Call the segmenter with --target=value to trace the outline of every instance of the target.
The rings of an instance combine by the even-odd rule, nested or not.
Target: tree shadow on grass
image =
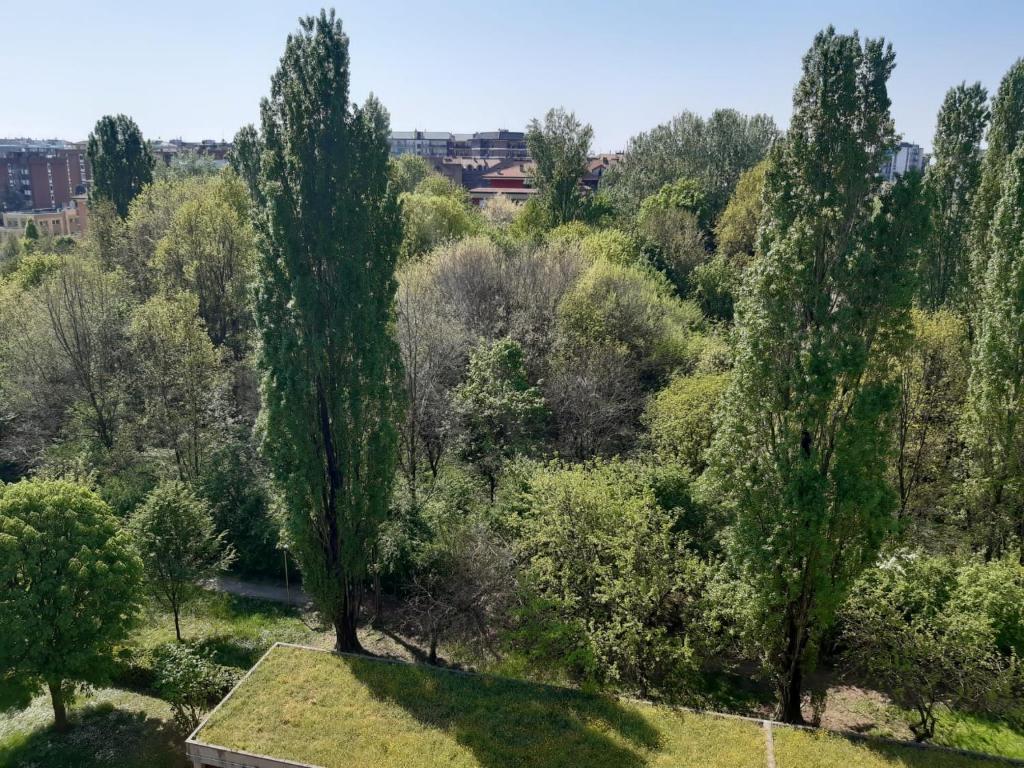
[[[42,728],[20,737],[10,738],[0,750],[0,768],[110,768],[183,768],[187,765],[184,755],[184,736],[168,722],[137,712],[118,709],[107,703],[75,710],[70,716],[71,727],[65,734],[58,733],[51,727]]]
[[[529,683],[342,656],[342,661],[375,698],[402,708],[424,726],[446,732],[471,751],[483,768],[578,768],[640,768],[648,764],[645,753],[659,749],[663,737],[640,713],[610,698]]]
[[[216,663],[226,666],[247,670],[253,666],[268,649],[271,644],[270,639],[238,637],[227,634],[219,634],[203,637],[194,641],[193,645],[202,651],[208,652]]]

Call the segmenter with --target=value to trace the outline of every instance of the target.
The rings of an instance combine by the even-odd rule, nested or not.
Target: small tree
[[[493,503],[498,478],[505,462],[517,454],[528,451],[537,435],[545,413],[543,398],[537,388],[529,386],[523,364],[522,348],[514,341],[506,339],[478,347],[471,355],[467,379],[454,393],[453,408],[461,433],[461,455],[487,481],[490,498]]]
[[[429,176],[435,174],[435,170],[425,158],[410,154],[405,154],[389,160],[389,171],[397,193],[410,193],[416,190],[420,183]]]
[[[224,543],[225,533],[215,533],[212,513],[207,503],[198,497],[183,482],[163,482],[153,490],[131,519],[130,525],[137,549],[141,555],[149,588],[157,598],[163,600],[173,612],[177,640],[181,642],[180,613],[182,605],[192,596],[202,580],[213,576],[228,567],[235,558],[234,549]]]
[[[137,125],[129,116],[119,114],[115,116],[105,115],[97,123],[88,140],[87,153],[93,174],[93,184],[90,192],[91,200],[108,200],[113,204],[122,220],[127,216],[130,203],[153,178],[154,158]]]
[[[660,504],[653,472],[637,463],[616,461],[565,465],[553,463],[537,469],[528,482],[527,509],[519,523],[519,556],[526,565],[522,580],[535,604],[546,608],[540,631],[519,633],[523,650],[542,661],[552,632],[570,643],[558,642],[553,663],[581,676],[623,685],[647,694],[653,691],[672,692],[700,663],[695,651],[704,607],[700,597],[706,584],[707,569],[688,547],[685,534],[680,530],[681,511]]]
[[[91,490],[65,481],[26,481],[0,488],[0,619],[0,682],[18,686],[23,693],[32,693],[44,684],[50,692],[57,731],[67,729],[67,703],[78,683],[103,683],[108,677],[113,646],[123,640],[139,607],[138,590],[142,567],[109,507]]]
[[[480,496],[474,479],[455,465],[450,465],[437,481],[417,511],[417,523],[410,537],[410,554],[413,570],[402,610],[403,618],[417,634],[426,640],[429,649],[428,662],[436,665],[438,642],[445,637],[456,639],[461,645],[475,647],[496,657],[497,622],[508,615],[516,593],[516,565],[512,553],[488,523],[488,506],[478,504]]]
[[[934,737],[938,704],[970,708],[993,708],[1006,703],[1011,691],[1013,657],[1001,654],[997,644],[999,623],[984,607],[1003,603],[978,596],[978,585],[992,582],[981,577],[988,566],[968,566],[960,569],[954,560],[910,555],[893,558],[880,567],[867,571],[854,587],[843,611],[843,640],[848,664],[866,679],[891,694],[897,705],[914,711],[918,719],[909,726],[919,742]],[[1001,584],[995,595],[1010,584]],[[992,563],[994,569],[1002,568],[1001,563]],[[1019,578],[1015,593],[1020,597]]]
[[[135,308],[129,328],[131,348],[138,363],[137,374],[133,383],[143,408],[142,426],[152,445],[172,452],[179,480],[195,481],[202,472],[214,415],[215,396],[222,387],[223,377],[215,347],[208,336],[204,322],[198,317],[199,301],[193,294],[182,292],[167,298],[158,296]]]

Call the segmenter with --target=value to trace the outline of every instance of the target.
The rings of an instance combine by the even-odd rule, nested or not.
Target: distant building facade
[[[87,198],[84,193],[73,197],[70,205],[56,208],[30,210],[32,211],[8,211],[0,212],[0,231],[22,236],[30,222],[34,223],[38,233],[43,236],[48,235],[55,237],[84,234],[88,224],[88,213]]]
[[[532,160],[514,159],[447,157],[445,158],[429,158],[435,170],[468,190],[471,202],[476,205],[483,205],[488,200],[498,195],[503,195],[513,202],[520,203],[538,193],[532,182],[536,170]],[[605,172],[621,160],[622,154],[608,153],[589,158],[585,175],[581,180],[582,190],[592,193],[596,190]]]
[[[22,139],[0,139],[0,209],[11,211],[24,211],[72,207],[74,197],[85,193],[91,180],[91,170],[84,147],[62,141],[42,141]]]
[[[889,153],[881,170],[881,174],[886,181],[892,182],[898,177],[912,171],[923,173],[928,163],[929,155],[925,154],[919,145],[906,142],[901,142],[894,152]]]
[[[227,165],[232,144],[229,142],[206,139],[199,142],[188,142],[179,138],[167,141],[157,140],[149,143],[155,160],[169,166],[176,156],[186,153],[194,153],[201,156],[210,158],[217,167],[221,168]]]
[[[524,132],[500,129],[493,131],[459,134],[443,132],[419,131],[400,131],[392,132],[389,143],[391,154],[395,156],[411,154],[430,159],[445,158],[463,158],[513,160],[525,160],[529,158]]]

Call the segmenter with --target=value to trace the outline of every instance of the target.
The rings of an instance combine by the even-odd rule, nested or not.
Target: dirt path
[[[208,581],[206,587],[219,591],[243,597],[248,597],[289,604],[303,607],[309,605],[311,601],[300,587],[293,586],[288,589],[282,586],[246,581],[232,577],[222,576]]]

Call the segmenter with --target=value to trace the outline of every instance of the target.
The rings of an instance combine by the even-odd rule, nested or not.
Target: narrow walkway
[[[772,723],[768,720],[763,720],[763,727],[765,735],[766,747],[766,758],[767,768],[776,768],[772,728]]]
[[[243,597],[247,597],[289,604],[303,607],[310,604],[310,598],[302,591],[301,587],[293,586],[287,589],[283,586],[245,581],[237,578],[226,576],[220,576],[205,583],[207,588]]]

